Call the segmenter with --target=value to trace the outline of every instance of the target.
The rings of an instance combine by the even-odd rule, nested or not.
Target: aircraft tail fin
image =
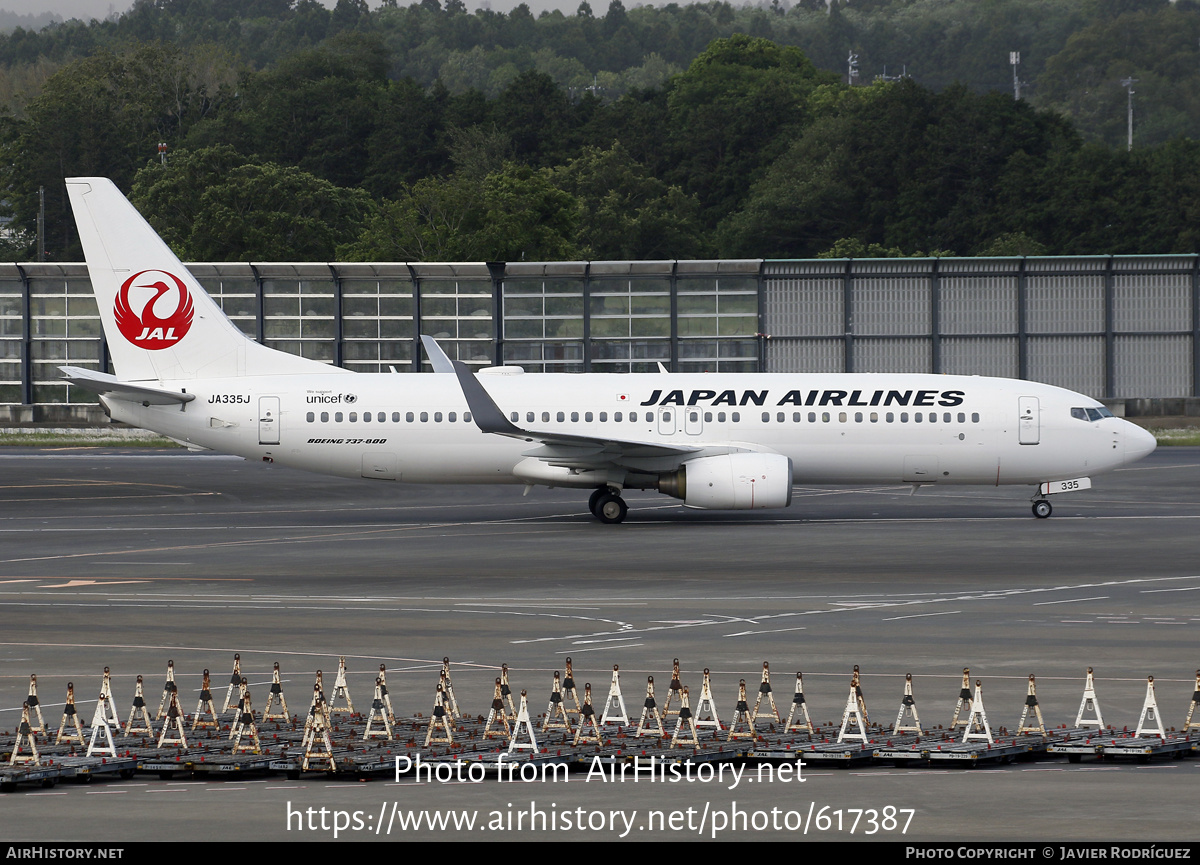
[[[177,380],[314,372],[339,372],[336,367],[266,348],[241,333],[140,214],[108,178],[67,178],[68,191],[109,349],[118,378],[124,381]]]

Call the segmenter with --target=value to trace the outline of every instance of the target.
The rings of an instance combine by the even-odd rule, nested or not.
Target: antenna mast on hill
[[[851,51],[848,56],[848,85],[854,86],[859,75],[858,64],[858,54]]]
[[[1135,94],[1131,86],[1139,80],[1129,77],[1121,80],[1122,86],[1126,87],[1127,91],[1128,106],[1127,111],[1127,150],[1131,151],[1133,142],[1133,117],[1132,96]]]
[[[1021,96],[1020,91],[1020,80],[1018,75],[1020,62],[1020,52],[1010,52],[1010,63],[1013,73],[1013,87],[1015,100],[1020,100]]]

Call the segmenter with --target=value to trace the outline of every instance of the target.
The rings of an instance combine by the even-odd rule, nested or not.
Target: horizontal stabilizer
[[[100,395],[147,405],[165,405],[186,403],[196,399],[194,394],[120,381],[113,375],[92,370],[70,366],[59,367],[68,382]]]

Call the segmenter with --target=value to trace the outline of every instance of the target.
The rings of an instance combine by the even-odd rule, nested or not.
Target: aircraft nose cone
[[[1131,462],[1141,459],[1155,450],[1157,446],[1156,440],[1152,433],[1136,425],[1127,422],[1127,429],[1125,439],[1126,462]]]

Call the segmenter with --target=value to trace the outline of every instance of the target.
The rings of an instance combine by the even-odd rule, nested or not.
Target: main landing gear
[[[1032,510],[1033,514],[1036,518],[1043,519],[1050,517],[1052,513],[1052,507],[1049,501],[1042,499],[1033,501]]]
[[[617,489],[606,487],[600,487],[593,492],[589,500],[589,507],[594,516],[603,523],[614,524],[621,523],[625,518],[628,512],[628,507]]]

